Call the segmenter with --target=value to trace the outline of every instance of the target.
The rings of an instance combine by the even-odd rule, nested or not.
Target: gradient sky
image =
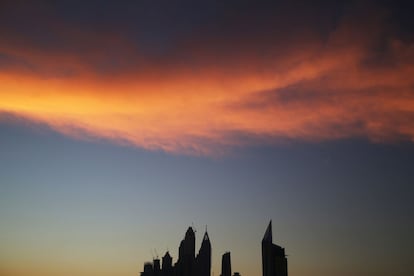
[[[40,4],[33,1],[0,1],[0,274],[7,276],[60,276],[137,275],[157,251],[160,256],[168,249],[176,262],[178,246],[188,226],[193,224],[197,231],[197,251],[206,225],[212,242],[214,275],[220,275],[221,253],[231,250],[233,270],[247,276],[261,276],[260,243],[268,222],[273,219],[274,242],[286,248],[290,275],[372,276],[413,275],[414,223],[414,23],[410,1],[192,1],[129,1],[119,4],[109,1],[46,1]]]

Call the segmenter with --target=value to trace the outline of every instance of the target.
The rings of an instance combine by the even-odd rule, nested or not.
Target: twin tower
[[[205,232],[199,252],[196,257],[195,252],[195,231],[189,226],[184,238],[181,242],[179,248],[179,254],[177,262],[173,265],[172,258],[167,251],[162,260],[162,268],[159,259],[155,259],[152,263],[148,262],[144,264],[144,270],[140,276],[211,276],[211,243],[207,231]],[[263,276],[287,276],[287,261],[284,248],[272,243],[272,222],[270,221],[262,241],[262,264]],[[230,252],[226,252],[222,257],[222,271],[221,276],[231,276],[231,271]],[[237,272],[232,276],[241,276]]]

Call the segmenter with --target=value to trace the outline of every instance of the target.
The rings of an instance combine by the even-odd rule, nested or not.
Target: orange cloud
[[[275,47],[268,47],[262,56],[253,43],[229,56],[215,54],[205,41],[189,40],[182,43],[175,55],[187,57],[181,61],[171,57],[164,59],[152,60],[139,51],[128,46],[127,41],[120,39],[111,43],[117,52],[123,53],[122,60],[126,62],[129,56],[131,63],[124,71],[111,74],[99,73],[96,69],[100,60],[105,60],[105,51],[78,53],[57,52],[51,56],[45,51],[15,47],[3,41],[0,50],[7,55],[16,57],[51,72],[60,68],[72,68],[75,73],[68,76],[44,74],[35,70],[30,71],[18,66],[0,71],[0,110],[28,118],[48,125],[57,131],[78,138],[95,139],[106,139],[143,148],[197,154],[215,154],[226,148],[247,143],[238,135],[263,139],[270,143],[282,139],[317,141],[353,137],[365,137],[374,141],[401,139],[414,140],[414,45],[387,36],[386,48],[379,57],[372,57],[371,44],[378,34],[369,30],[355,31],[352,25],[342,24],[325,42],[305,36],[301,43],[288,48],[280,48],[274,39]]]

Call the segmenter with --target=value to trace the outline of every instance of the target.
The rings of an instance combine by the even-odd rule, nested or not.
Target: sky
[[[58,276],[137,275],[143,268],[143,263],[169,250],[176,262],[180,242],[189,226],[196,228],[197,251],[207,224],[212,246],[214,275],[220,275],[221,254],[231,250],[233,270],[247,276],[261,276],[261,240],[269,220],[273,221],[274,242],[286,248],[289,275],[376,276],[413,274],[414,188],[414,25],[411,1],[132,1],[120,3],[111,1],[0,1],[0,274],[7,276]]]

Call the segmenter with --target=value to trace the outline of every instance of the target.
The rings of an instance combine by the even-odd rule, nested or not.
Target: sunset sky
[[[221,254],[231,250],[233,270],[244,276],[261,276],[260,243],[268,222],[273,219],[274,241],[287,249],[289,275],[370,276],[413,276],[414,219],[414,6],[408,1],[125,1],[6,1],[0,3],[0,276],[116,276],[139,275],[145,261],[151,261],[156,250],[161,257],[168,249],[176,262],[179,244],[188,226],[195,225],[198,251],[206,224],[212,244],[214,276],[220,275]]]

